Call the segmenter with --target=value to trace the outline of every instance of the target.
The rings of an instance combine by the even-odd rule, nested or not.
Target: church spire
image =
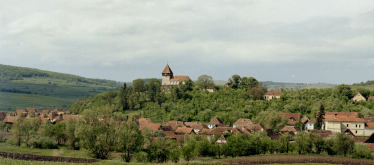
[[[173,73],[168,64],[167,64],[162,73],[163,74],[173,74]]]

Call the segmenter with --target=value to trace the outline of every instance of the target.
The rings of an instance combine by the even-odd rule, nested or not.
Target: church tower
[[[169,80],[173,78],[173,76],[174,78],[173,73],[168,64],[167,64],[163,71],[162,72],[162,85],[170,85]]]

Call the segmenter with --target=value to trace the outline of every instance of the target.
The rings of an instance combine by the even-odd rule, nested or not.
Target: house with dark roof
[[[216,116],[217,117],[213,117],[210,121],[208,125],[209,129],[212,129],[218,126],[219,126],[223,125],[223,121],[221,120]]]
[[[167,64],[163,71],[162,72],[162,81],[161,86],[162,84],[162,89],[171,89],[172,86],[176,86],[183,82],[184,84],[184,81],[190,79],[188,76],[180,76],[174,75],[171,69],[168,64]]]
[[[281,117],[282,116],[283,116],[287,118],[288,119],[288,123],[289,125],[293,125],[293,127],[298,120],[299,122],[300,117],[300,113],[282,113]]]
[[[267,100],[275,99],[276,97],[276,99],[281,98],[279,97],[283,94],[279,91],[277,90],[271,90],[267,92],[264,94],[264,99]]]
[[[165,125],[167,126],[171,126],[173,130],[176,130],[178,126],[179,127],[186,127],[186,125],[183,125],[185,124],[181,121],[167,121],[169,122]]]
[[[191,134],[193,132],[193,128],[185,128],[179,127],[175,130],[175,134],[178,135]]]

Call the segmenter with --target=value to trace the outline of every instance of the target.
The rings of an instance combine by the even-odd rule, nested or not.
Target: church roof
[[[174,76],[173,78],[168,81],[184,81],[190,79],[188,76]]]
[[[163,71],[162,70],[162,74],[167,73],[171,73],[172,74],[173,73],[168,64],[167,64]]]

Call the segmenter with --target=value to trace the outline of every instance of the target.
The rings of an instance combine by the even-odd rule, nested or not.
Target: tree
[[[92,157],[99,159],[107,159],[110,153],[110,152],[114,151],[115,147],[115,137],[116,139],[115,131],[114,126],[115,128],[115,124],[114,120],[110,120],[110,121],[107,120],[99,121],[97,117],[90,118],[84,117],[87,123],[80,123],[78,127],[77,129],[76,127],[76,135],[79,137],[81,146],[82,148],[86,148],[89,152]]]
[[[288,119],[284,118],[286,117],[281,116],[281,112],[273,111],[263,111],[259,113],[253,121],[256,123],[262,123],[266,124],[266,127],[274,130],[274,132],[279,132],[279,130],[283,128],[288,122]]]
[[[191,157],[192,159],[194,155],[195,157],[195,153],[196,143],[195,139],[191,138],[187,141],[189,142],[181,148],[182,154],[184,158],[186,161],[190,161]]]
[[[205,89],[209,86],[214,85],[214,82],[212,76],[206,75],[201,75],[200,77],[199,75],[197,82],[196,80],[195,85],[199,87],[200,88]]]
[[[299,154],[302,154],[311,153],[313,148],[313,141],[311,137],[311,135],[312,134],[308,133],[301,132],[297,134],[295,139],[297,148],[296,148]]]
[[[336,89],[340,97],[346,100],[347,101],[349,99],[351,99],[353,94],[351,90],[351,87],[345,84],[340,84],[342,85],[338,85]]]
[[[234,89],[238,88],[240,84],[241,79],[240,76],[235,74],[236,75],[234,75],[229,79],[230,87]]]
[[[159,80],[155,78],[153,78],[148,80],[147,88],[149,97],[149,100],[152,102],[157,102],[160,106],[161,102],[159,101],[161,101],[160,97],[161,89],[161,84]]]
[[[248,77],[242,77],[241,80],[240,85],[243,89],[244,88],[250,89],[258,86],[259,84],[258,80],[252,77],[246,78]]]
[[[133,81],[133,88],[135,92],[144,92],[146,90],[145,83],[143,79],[137,79]]]
[[[333,147],[335,151],[338,155],[342,155],[342,153],[345,157],[347,154],[347,153],[351,152],[354,148],[355,141],[346,134],[345,133],[341,133],[337,135],[333,145]]]
[[[265,98],[263,97],[266,92],[267,92],[267,88],[265,86],[259,85],[260,86],[252,87],[249,91],[249,95],[251,99],[256,100],[261,100]]]
[[[22,128],[23,120],[21,116],[22,115],[18,115],[18,116],[15,121],[12,127],[13,137],[14,138],[16,142],[15,145],[20,146],[21,142],[21,137],[23,136],[23,132]]]
[[[141,150],[141,147],[144,141],[142,134],[141,136],[141,131],[137,128],[137,124],[134,122],[130,122],[132,123],[126,123],[121,125],[116,134],[117,138],[117,151],[126,153],[122,156],[126,162],[130,162],[131,158],[131,154],[133,154]]]
[[[53,133],[52,131],[53,136],[57,142],[58,144],[62,144],[63,143],[67,140],[66,129],[66,124],[63,122],[58,122],[57,124],[53,125]]]
[[[323,124],[322,120],[325,114],[324,109],[325,111],[324,105],[322,102],[320,105],[319,112],[319,113],[315,115],[317,115],[316,122],[314,126],[314,129],[319,130],[323,129],[322,128],[322,124]]]
[[[287,153],[289,152],[289,148],[290,140],[292,137],[288,132],[285,132],[280,138],[280,142],[279,140],[280,144],[281,152]]]
[[[79,144],[78,146],[79,139],[76,137],[75,132],[76,128],[78,125],[77,126],[78,121],[73,119],[69,119],[67,124],[66,125],[65,133],[66,137],[68,140],[68,145],[70,149],[75,149],[73,150],[79,149]]]

